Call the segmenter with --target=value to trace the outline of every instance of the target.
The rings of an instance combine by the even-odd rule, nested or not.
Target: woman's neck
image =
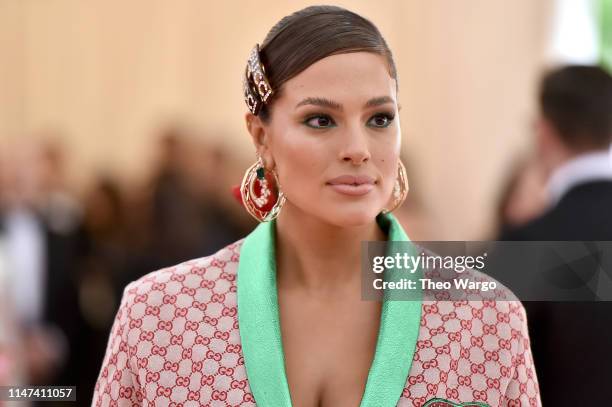
[[[276,257],[279,287],[290,289],[304,289],[311,292],[323,292],[328,293],[360,282],[361,241],[387,240],[387,238],[374,219],[366,225],[354,227],[341,227],[324,222],[320,219],[304,213],[294,206],[289,204],[284,207],[282,212],[276,222]]]

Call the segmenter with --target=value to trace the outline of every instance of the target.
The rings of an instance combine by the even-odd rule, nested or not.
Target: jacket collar
[[[237,282],[238,322],[248,380],[256,403],[261,406],[288,407],[292,406],[285,368],[280,326],[276,272],[275,252],[276,220],[259,224],[257,228],[245,238],[240,253]],[[380,325],[374,358],[369,372],[360,407],[379,407],[396,406],[407,380],[416,346],[420,324],[422,297],[419,292],[418,299],[411,301],[393,301],[384,296]],[[409,241],[408,237],[393,214],[380,214],[376,219],[382,230],[386,232],[389,241]],[[420,272],[414,274],[412,278],[419,278]],[[387,249],[389,254],[394,249]]]

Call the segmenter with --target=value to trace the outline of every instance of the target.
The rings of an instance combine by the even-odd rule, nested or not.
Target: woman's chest
[[[209,316],[198,321],[190,319],[187,315],[174,318],[170,321],[158,320],[154,329],[132,329],[128,337],[128,345],[132,349],[130,361],[145,404],[183,406],[254,406],[255,402],[246,369],[238,322],[232,306],[220,306],[216,316]],[[456,401],[479,401],[494,407],[500,405],[509,380],[514,375],[527,373],[514,370],[510,350],[500,346],[495,336],[485,338],[472,333],[473,327],[461,323],[446,325],[443,330],[439,324],[429,324],[424,321],[421,325],[410,371],[397,406],[421,406],[431,399],[440,398]],[[323,405],[357,405],[367,376],[367,357],[347,344],[344,350],[332,341],[346,342],[331,334],[327,339],[311,335],[310,345],[299,341],[287,344],[287,375],[295,405],[301,405],[300,400]],[[328,340],[328,352],[317,348],[326,346]],[[151,327],[150,318],[145,325]]]
[[[369,370],[375,353],[380,317],[380,303],[357,301],[352,303],[349,299],[329,301],[309,301],[294,295],[284,297],[282,294],[279,298],[282,340],[285,370],[292,401],[295,406],[329,407],[358,406],[364,392]]]

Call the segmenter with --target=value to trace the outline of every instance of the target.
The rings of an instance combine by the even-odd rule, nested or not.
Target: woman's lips
[[[327,182],[327,184],[337,192],[342,194],[354,196],[360,196],[368,193],[375,187],[375,181],[373,178],[366,176],[362,176],[342,175]]]

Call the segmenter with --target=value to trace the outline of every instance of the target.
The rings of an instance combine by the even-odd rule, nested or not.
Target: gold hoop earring
[[[392,205],[390,209],[383,208],[382,211],[383,214],[389,213],[397,208],[403,203],[407,196],[409,189],[409,185],[405,167],[400,159],[398,162],[398,171],[393,190],[393,200]]]
[[[276,172],[272,170],[266,171],[262,157],[257,154],[258,160],[247,169],[244,176],[241,184],[240,191],[243,203],[248,213],[260,222],[269,221],[275,219],[279,214],[282,207],[285,202],[285,196],[281,190],[279,181]]]

